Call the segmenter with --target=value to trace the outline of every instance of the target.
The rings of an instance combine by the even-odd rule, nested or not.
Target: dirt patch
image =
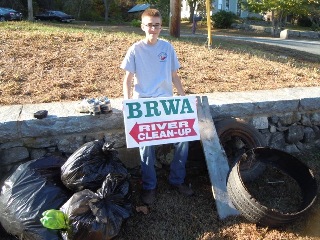
[[[263,172],[256,178],[252,181],[246,181],[244,184],[250,194],[262,205],[270,209],[274,209],[277,211],[284,213],[294,213],[298,212],[301,206],[303,198],[301,190],[297,182],[293,178],[277,168],[270,165],[266,164]]]

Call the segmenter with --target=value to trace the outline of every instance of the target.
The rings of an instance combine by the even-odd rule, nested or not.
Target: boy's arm
[[[185,96],[185,92],[184,92],[180,77],[179,76],[177,72],[178,71],[173,71],[172,74],[172,80],[173,84],[177,90],[179,95],[181,96]]]
[[[134,74],[128,71],[127,70],[123,80],[123,91],[124,99],[130,99],[132,95],[132,82]]]

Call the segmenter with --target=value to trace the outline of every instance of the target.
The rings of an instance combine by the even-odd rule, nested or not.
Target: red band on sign
[[[158,122],[145,123],[135,124],[129,133],[135,140],[138,143],[146,141],[160,140],[177,138],[182,137],[195,136],[197,135],[193,127],[194,125],[195,119],[184,119],[182,120],[178,120]]]

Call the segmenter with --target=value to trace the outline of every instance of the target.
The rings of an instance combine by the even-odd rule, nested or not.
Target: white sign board
[[[124,119],[126,138],[127,147],[130,148],[145,146],[156,145],[179,142],[199,140],[200,136],[198,122],[196,103],[196,96],[182,96],[180,97],[143,98],[137,99],[132,99],[124,100],[123,104],[124,112]]]

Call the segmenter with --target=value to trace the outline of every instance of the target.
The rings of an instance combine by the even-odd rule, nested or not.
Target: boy
[[[120,67],[126,71],[123,82],[123,89],[124,99],[137,98],[168,97],[173,95],[173,84],[177,90],[178,94],[182,96],[185,95],[180,78],[177,73],[180,66],[175,52],[171,44],[164,40],[158,38],[161,31],[162,18],[160,12],[155,9],[146,9],[141,16],[141,28],[145,33],[145,38],[132,45],[129,49]],[[141,199],[143,203],[150,205],[156,200],[156,192],[157,182],[156,173],[154,165],[156,160],[155,153],[155,146],[140,147],[142,179],[142,190]],[[184,181],[186,173],[185,166],[188,154],[188,142],[174,143],[175,151],[174,158],[170,166],[169,183],[181,193],[187,196],[193,195],[192,189],[185,185]],[[134,80],[133,93],[131,89],[133,80]]]

